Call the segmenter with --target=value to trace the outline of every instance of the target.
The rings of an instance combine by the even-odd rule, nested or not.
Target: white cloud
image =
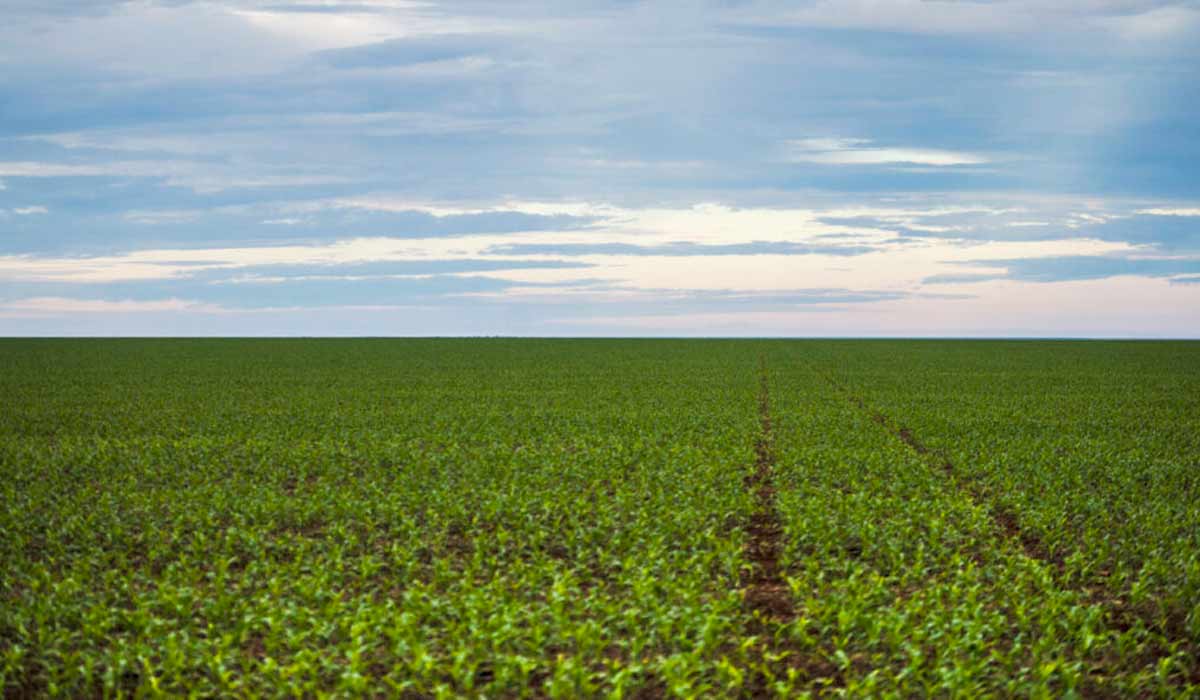
[[[501,291],[489,292],[466,292],[454,295],[458,297],[497,300],[511,302],[568,305],[583,303],[647,302],[656,303],[690,298],[686,292],[657,289],[636,289],[616,287],[589,288],[588,286],[571,287],[521,286],[512,286]],[[491,273],[470,276],[498,278]]]
[[[1195,217],[1200,217],[1200,208],[1150,208],[1146,209],[1139,209],[1136,213],[1140,214],[1162,216]]]
[[[336,272],[337,266],[373,262],[403,262],[471,259],[483,255],[486,249],[512,239],[501,234],[460,239],[426,238],[411,239],[380,237],[345,239],[333,243],[312,245],[258,246],[223,248],[151,249],[113,255],[86,257],[81,256],[61,257],[22,255],[0,256],[0,278],[16,281],[48,281],[85,284],[90,283],[180,279],[199,272],[213,270],[234,270],[265,265],[295,265],[328,266],[331,272]],[[538,256],[489,256],[489,260],[514,261],[538,259]]]
[[[97,129],[88,131],[57,132],[26,136],[23,140],[49,143],[61,148],[74,150],[87,149],[98,149],[122,151],[138,154],[146,152],[158,152],[192,156],[212,152],[212,137],[220,138],[230,146],[244,148],[250,144],[242,142],[229,143],[229,134],[224,128],[215,134],[208,133],[176,135],[147,132],[143,129]]]
[[[201,130],[190,120],[132,127],[104,128],[36,134],[20,137],[24,141],[48,143],[86,158],[106,157],[112,160],[81,162],[73,153],[57,162],[0,162],[0,169],[15,176],[105,176],[170,177],[189,186],[196,179],[201,187],[230,187],[241,184],[254,184],[267,176],[281,177],[303,174],[309,182],[318,179],[323,183],[341,172],[353,171],[351,154],[360,140],[397,136],[494,132],[516,121],[433,112],[389,112],[356,113],[330,112],[254,115],[235,114],[206,120]],[[278,164],[281,157],[304,165]]]
[[[660,161],[650,160],[594,158],[568,158],[561,161],[564,166],[573,167],[624,171],[656,171],[694,174],[710,166],[703,161],[695,160],[664,160]]]
[[[46,214],[50,211],[46,207],[36,205],[34,206],[18,207],[11,210],[18,215],[29,215]]]
[[[998,0],[984,2],[962,1],[932,2],[928,0],[816,0],[781,10],[779,4],[767,2],[750,3],[735,13],[736,21],[761,24],[908,32],[918,34],[1039,34],[1065,30],[1095,29],[1129,42],[1175,36],[1195,26],[1197,13],[1192,9],[1153,0]]]
[[[245,19],[213,3],[196,2],[172,6],[147,2],[116,4],[110,13],[84,14],[33,23],[14,22],[0,29],[0,62],[20,64],[33,58],[51,56],[54,64],[85,67],[153,81],[272,73],[297,62],[305,54],[306,48],[257,28]]]
[[[684,243],[719,245],[781,242],[875,247],[877,251],[853,256],[833,256],[837,249],[810,255],[637,256],[619,250],[571,257],[592,267],[518,269],[490,272],[486,275],[518,283],[564,283],[586,278],[606,278],[630,289],[691,289],[720,288],[793,289],[801,278],[805,284],[833,288],[878,288],[880,284],[911,285],[928,276],[955,271],[955,261],[1123,252],[1133,249],[1126,243],[1078,239],[982,243],[970,240],[970,226],[939,220],[957,214],[988,216],[1012,211],[992,206],[872,207],[833,209],[736,208],[712,203],[680,208],[630,209],[597,203],[507,202],[490,207],[467,204],[420,204],[384,196],[350,201],[320,201],[304,205],[314,209],[343,206],[402,211],[422,210],[436,216],[504,211],[545,214],[598,215],[601,220],[587,228],[548,232],[485,233],[448,237],[402,238],[385,237],[351,238],[323,244],[139,250],[121,254],[90,257],[0,256],[0,277],[13,280],[82,283],[184,278],[203,271],[222,270],[233,272],[263,265],[328,266],[330,274],[338,274],[338,266],[360,263],[479,259],[502,261],[541,261],[563,259],[553,245],[621,244],[643,246]],[[892,231],[852,222],[844,226],[825,219],[865,217],[943,234],[943,239],[905,240]],[[147,224],[190,220],[194,211],[128,212],[127,220]],[[552,245],[541,253],[492,252],[498,245]],[[304,210],[283,213],[276,221],[303,221]],[[1105,219],[1083,211],[1072,216]],[[846,240],[823,238],[832,235],[854,237]],[[923,222],[929,217],[939,217],[937,225]]]
[[[369,7],[367,12],[356,11],[362,4],[348,4],[339,12],[294,12],[265,9],[235,11],[236,15],[268,34],[314,51],[352,47],[394,39],[420,36],[530,31],[529,24],[484,17],[456,16],[440,12],[432,4],[417,2],[390,2]]]
[[[467,202],[449,203],[424,201],[384,194],[372,194],[310,203],[309,210],[329,208],[345,208],[384,212],[419,212],[440,218],[444,217],[496,213],[521,213],[548,216],[563,215],[585,217],[589,216],[608,217],[620,216],[623,210],[611,205],[576,201],[552,202],[509,200],[498,203],[473,203]]]
[[[353,181],[349,178],[332,175],[305,174],[287,175],[249,175],[245,176],[233,174],[193,175],[170,176],[166,181],[166,185],[185,187],[189,188],[200,194],[210,194],[232,189],[301,187],[319,185],[344,184]]]
[[[216,306],[173,298],[153,301],[120,300],[116,301],[57,297],[34,297],[0,302],[0,316],[11,317],[48,316],[68,314],[127,313],[197,311],[218,310]]]
[[[930,219],[956,227],[960,217],[995,218],[995,225],[1044,223],[1033,217],[1107,220],[1114,215],[1076,201],[1055,205],[1056,214],[984,204],[947,204],[922,208],[908,200],[909,206],[828,209],[738,208],[712,203],[680,208],[628,209],[593,202],[507,202],[491,207],[471,204],[417,205],[444,216],[465,211],[604,212],[603,220],[588,229],[560,231],[419,238],[354,238],[325,244],[141,250],[106,256],[0,256],[0,278],[17,282],[95,283],[99,282],[180,279],[202,271],[226,273],[212,280],[249,285],[336,278],[371,284],[371,278],[426,276],[360,272],[343,266],[364,263],[481,259],[512,262],[562,259],[552,245],[618,243],[641,245],[684,242],[718,244],[782,241],[868,245],[876,250],[851,256],[773,254],[641,256],[616,251],[570,257],[591,267],[506,269],[453,274],[505,281],[515,286],[499,291],[458,295],[463,303],[472,298],[505,304],[554,305],[568,317],[574,305],[636,303],[651,306],[656,302],[694,299],[715,291],[732,290],[751,301],[746,313],[592,318],[596,327],[760,334],[862,334],[864,327],[880,333],[1006,333],[1001,325],[973,325],[977,316],[1021,324],[1021,314],[1039,304],[1058,310],[1083,302],[1077,286],[1030,285],[1008,279],[938,287],[973,299],[869,300],[853,304],[813,304],[792,312],[753,312],[753,300],[799,289],[871,290],[899,297],[919,296],[926,277],[964,273],[1005,272],[987,261],[1078,255],[1131,254],[1140,249],[1127,243],[1079,238],[1023,241],[975,241],[968,237],[911,239],[854,222],[855,216],[918,225]],[[0,315],[9,318],[128,313],[205,314],[292,313],[289,309],[231,309],[187,300],[119,301],[39,297],[0,303]],[[1090,286],[1091,291],[1135,289],[1134,298],[1143,299],[1153,290],[1170,296],[1172,324],[1182,319],[1180,307],[1200,292],[1197,285],[1152,286],[1136,277],[1122,286]],[[542,254],[492,254],[489,248],[514,243],[551,244]],[[413,210],[414,204],[382,197],[356,204]],[[269,265],[308,266],[294,276],[256,267]],[[1056,290],[1054,298],[1040,296],[1029,287]],[[1027,334],[1043,326],[1011,326]],[[935,317],[941,325],[925,325],[923,314]],[[847,217],[846,226],[824,222]],[[340,206],[326,199],[312,206]]]
[[[234,126],[240,124],[251,127],[267,125],[277,128],[293,125],[297,127],[318,127],[322,129],[345,127],[353,130],[354,134],[391,135],[424,134],[447,134],[491,130],[510,123],[504,119],[471,117],[439,112],[411,112],[385,111],[381,112],[314,112],[305,114],[264,117],[247,117],[236,120]],[[262,135],[260,130],[254,132],[258,137]]]
[[[1141,13],[1125,14],[1095,19],[1096,24],[1113,32],[1123,40],[1131,42],[1162,42],[1182,37],[1194,31],[1200,23],[1200,11],[1192,7],[1169,6],[1154,8]]]
[[[349,178],[335,174],[311,173],[247,172],[247,167],[218,167],[198,162],[175,160],[133,160],[85,164],[59,163],[32,161],[14,161],[0,162],[0,175],[12,177],[136,177],[163,178],[167,185],[191,188],[198,193],[205,194],[240,188],[289,187],[351,183]]]
[[[803,162],[832,165],[868,165],[911,164],[941,167],[984,164],[990,162],[989,158],[975,153],[935,149],[898,147],[871,147],[871,141],[863,139],[815,138],[786,141],[786,160],[793,162]]]
[[[0,302],[0,318],[40,318],[60,316],[105,314],[185,313],[230,315],[239,314],[311,313],[313,309],[306,307],[253,307],[239,308],[175,298],[156,300],[108,300],[59,297],[31,297]],[[321,307],[321,310],[382,312],[427,310],[431,307],[423,305],[336,305]]]
[[[203,212],[196,210],[133,210],[125,213],[122,217],[127,221],[138,224],[151,225],[187,223],[199,219]]]
[[[82,164],[69,164],[23,161],[0,162],[0,175],[12,177],[55,177],[96,176],[109,175],[115,172],[124,171],[127,164],[115,163],[104,166]]]

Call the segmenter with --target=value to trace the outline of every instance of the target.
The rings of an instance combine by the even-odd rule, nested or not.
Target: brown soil
[[[749,609],[763,621],[788,622],[796,617],[791,594],[779,565],[783,530],[776,508],[772,473],[774,464],[772,426],[767,373],[764,363],[760,372],[759,413],[761,429],[755,445],[756,460],[753,471],[747,478],[748,486],[754,489],[757,503],[756,511],[751,517],[747,527],[749,538],[746,545],[746,557],[753,565],[753,569],[745,578],[744,598]]]
[[[745,547],[745,557],[753,566],[743,574],[742,584],[744,605],[751,614],[749,630],[760,639],[755,652],[765,658],[769,652],[777,653],[787,650],[779,648],[780,642],[775,636],[780,627],[795,620],[796,614],[791,591],[780,563],[783,546],[783,529],[776,505],[776,491],[773,481],[774,456],[773,443],[773,425],[770,408],[768,378],[765,362],[760,367],[759,411],[760,429],[755,445],[755,461],[745,480],[747,488],[753,491],[757,506],[745,526],[748,537]],[[767,697],[771,695],[769,679],[763,674],[753,674],[742,691],[744,697]],[[784,664],[808,671],[809,675],[825,675],[807,667],[804,662],[811,659],[793,653],[781,660]]]

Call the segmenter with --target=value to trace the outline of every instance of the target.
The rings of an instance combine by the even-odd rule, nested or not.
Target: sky
[[[1141,0],[874,0],[742,1],[462,0],[4,0],[0,5],[0,336],[191,335],[848,336],[1200,337],[1200,3]]]

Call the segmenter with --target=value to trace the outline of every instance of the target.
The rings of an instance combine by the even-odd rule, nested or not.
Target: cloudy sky
[[[1200,3],[1144,0],[864,0],[661,2],[582,0],[227,0],[223,1],[7,0],[0,4],[0,335],[871,335],[1199,337],[1200,326]]]

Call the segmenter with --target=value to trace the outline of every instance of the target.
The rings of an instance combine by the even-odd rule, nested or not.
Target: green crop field
[[[1200,342],[641,340],[294,340],[4,340],[0,342],[0,680],[5,696],[342,696],[461,697],[860,696],[1183,697],[1200,695]]]

